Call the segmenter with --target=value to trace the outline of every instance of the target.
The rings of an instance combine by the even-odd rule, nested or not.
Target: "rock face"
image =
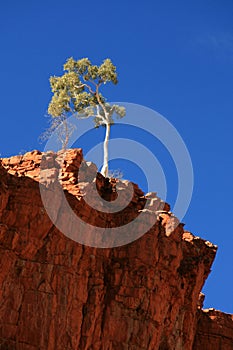
[[[233,350],[233,315],[223,313],[219,311],[212,309],[208,309],[206,310],[200,310],[198,314],[198,321],[195,339],[193,350],[205,349],[206,350]]]
[[[114,180],[109,181],[98,174],[96,178],[96,167],[91,163],[83,161],[81,149],[76,149],[63,152],[42,154],[37,151],[1,160],[0,169],[0,350],[181,350],[233,349],[233,317],[216,311],[201,311],[202,299],[200,292],[209,272],[216,253],[217,247],[187,232],[172,214],[168,204],[163,202],[153,193],[145,195],[137,186],[126,181]],[[140,214],[140,219],[135,227],[143,230],[150,221],[154,223],[148,231],[138,239],[126,245],[110,248],[96,248],[104,245],[107,239],[114,247],[116,237],[96,235],[93,246],[84,245],[77,242],[82,236],[88,241],[96,234],[97,228],[115,228],[135,221]],[[85,201],[85,194],[94,187],[103,199],[103,206],[118,199],[119,211],[109,212],[95,208],[95,196],[91,205]],[[60,195],[55,190],[54,179],[61,184],[67,201],[81,222],[91,224],[82,232],[83,224],[71,223]],[[49,218],[47,211],[51,209],[48,203],[42,202],[41,191],[47,191],[55,204]],[[58,229],[59,223],[65,228],[72,227],[71,239]],[[121,205],[130,196],[129,204],[122,210]],[[131,232],[125,232],[124,237],[130,237]]]

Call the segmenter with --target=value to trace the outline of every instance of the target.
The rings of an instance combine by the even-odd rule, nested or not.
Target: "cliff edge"
[[[101,197],[106,201],[114,201],[118,196],[116,188],[125,196],[130,184],[126,181],[105,179],[99,173],[95,179],[96,169],[94,164],[83,161],[82,151],[78,148],[63,152],[43,154],[37,150],[24,155],[1,159],[0,166],[0,350],[180,350],[233,350],[233,316],[214,310],[202,310],[202,296],[200,292],[209,273],[217,250],[216,246],[184,230],[183,225],[172,215],[168,204],[159,199],[154,193],[144,194],[134,183],[132,197],[127,207],[114,213],[106,213],[95,209],[85,202],[85,191],[92,186],[96,187]],[[54,178],[61,184],[67,201],[75,214],[92,228],[81,233],[88,238],[95,234],[95,227],[117,227],[135,219],[139,214],[143,214],[139,225],[146,223],[156,216],[156,220],[152,227],[141,237],[127,245],[111,248],[97,248],[77,243],[83,224],[73,226],[75,235],[69,238],[58,230],[56,223],[62,223],[65,227],[72,226],[66,213],[61,199],[51,184]],[[43,188],[48,191],[56,206],[53,215],[49,217],[41,198]],[[149,210],[143,208],[149,199]],[[101,237],[97,236],[96,242],[100,243]]]

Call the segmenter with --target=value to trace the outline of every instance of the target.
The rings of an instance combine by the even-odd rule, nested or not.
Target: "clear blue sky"
[[[117,66],[119,74],[119,84],[115,87],[107,89],[109,101],[123,101],[137,103],[154,109],[167,118],[177,129],[182,136],[189,150],[194,168],[195,184],[193,197],[188,213],[183,220],[190,231],[218,245],[219,249],[213,270],[204,289],[206,296],[205,307],[214,307],[233,314],[233,284],[232,223],[231,218],[233,189],[232,191],[233,168],[232,162],[233,136],[233,4],[231,0],[163,1],[105,1],[81,1],[77,0],[63,1],[13,1],[1,3],[0,10],[1,52],[0,59],[1,81],[0,89],[1,103],[1,134],[0,155],[4,157],[35,149],[44,149],[38,141],[38,136],[47,128],[47,121],[44,117],[48,103],[51,97],[48,79],[50,75],[62,74],[61,68],[67,57],[73,56],[77,58],[88,57],[95,63],[99,64],[105,57],[110,57]],[[129,177],[143,186],[142,180],[138,174],[130,173]]]

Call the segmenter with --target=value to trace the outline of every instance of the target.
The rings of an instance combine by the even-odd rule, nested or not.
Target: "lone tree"
[[[70,134],[70,130],[67,124],[68,117],[72,113],[79,112],[75,114],[79,118],[93,117],[94,121],[95,127],[104,126],[106,129],[104,143],[104,160],[101,172],[106,178],[108,175],[108,146],[110,134],[110,127],[114,122],[113,118],[114,112],[120,118],[125,117],[125,108],[118,105],[111,105],[106,102],[106,98],[100,93],[100,87],[104,84],[111,82],[114,84],[118,84],[116,68],[110,59],[105,59],[100,66],[93,65],[87,57],[76,61],[71,56],[64,65],[64,69],[65,73],[59,77],[54,76],[50,78],[50,83],[53,94],[51,101],[48,108],[48,112],[52,119],[52,125],[55,126],[62,123],[64,127],[64,138],[63,147],[66,148]]]

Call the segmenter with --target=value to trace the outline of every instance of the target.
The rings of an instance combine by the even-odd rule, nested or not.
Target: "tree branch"
[[[96,84],[96,97],[99,104],[102,108],[104,112],[104,117],[103,117],[106,124],[108,124],[108,113],[105,107],[100,98],[99,93],[99,88],[100,84]]]

